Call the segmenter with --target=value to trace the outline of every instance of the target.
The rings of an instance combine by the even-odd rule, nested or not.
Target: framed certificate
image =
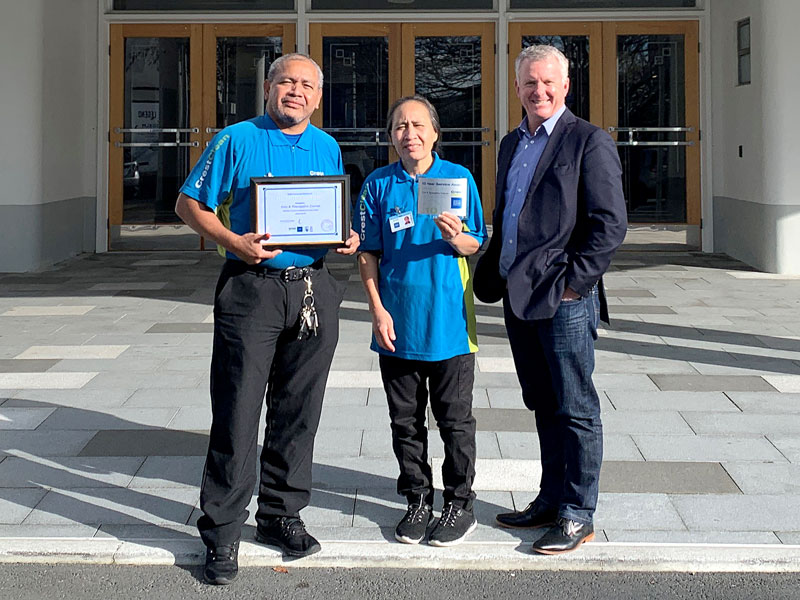
[[[350,229],[350,202],[349,175],[330,176],[267,177],[251,178],[251,219],[252,231],[259,234],[270,233],[270,238],[263,244],[267,247],[311,246],[316,247],[342,247],[348,238]]]

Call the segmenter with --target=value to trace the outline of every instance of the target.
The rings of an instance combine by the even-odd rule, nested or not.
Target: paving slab
[[[603,433],[630,434],[689,434],[694,433],[682,414],[676,411],[616,411],[608,412],[602,415]]]
[[[735,461],[754,462],[777,462],[784,463],[788,461],[764,436],[702,435],[665,435],[650,434],[646,435],[634,435],[633,439],[646,461],[670,461],[711,462]]]
[[[76,372],[66,373],[34,372],[16,372],[14,373],[0,373],[0,390],[39,389],[72,389],[83,388],[99,375],[97,372]]]
[[[800,531],[800,515],[796,509],[800,504],[800,495],[714,495],[700,496],[696,495],[672,496],[671,500],[689,529],[700,531]]]
[[[77,456],[97,432],[90,431],[15,431],[4,430],[0,440],[0,457],[4,454],[11,455],[25,453],[40,457],[57,456],[72,457]]]
[[[778,389],[766,382],[766,377],[742,375],[731,376],[715,375],[682,375],[678,376],[662,375],[652,375],[651,378],[661,391],[774,391]]]
[[[675,544],[699,544],[703,545],[714,544],[736,545],[773,544],[782,542],[780,537],[771,531],[747,531],[743,532],[733,531],[705,531],[701,532],[693,531],[647,531],[604,529],[605,533],[609,542],[620,543]]]
[[[769,433],[767,438],[783,456],[787,458],[790,462],[800,464],[800,438],[793,435],[787,435],[773,434]]]
[[[536,460],[541,459],[538,438],[535,433],[519,432],[497,432],[497,438],[502,458]],[[627,461],[638,461],[645,460],[630,435],[618,434],[606,434],[603,438],[603,452],[604,460]],[[479,457],[484,455],[479,452]]]
[[[165,406],[202,408],[210,406],[210,393],[197,388],[180,389],[162,388],[148,388],[146,389],[138,389],[130,394],[124,401],[124,408],[140,408],[149,407],[156,408]]]
[[[612,530],[617,529],[638,530],[686,531],[686,527],[678,512],[667,494],[651,493],[647,494],[637,493],[607,493],[599,495],[595,521],[595,527]]]
[[[61,525],[56,526],[52,525],[19,525],[0,524],[0,540],[18,538],[39,538],[43,541],[57,544],[66,539],[82,539],[87,540],[94,537],[98,531],[98,526],[94,525],[79,524]]]
[[[118,358],[130,345],[107,345],[88,344],[84,345],[37,345],[31,346],[15,358],[20,359],[113,359]]]
[[[0,430],[33,430],[40,426],[43,422],[55,412],[56,408],[20,408],[8,407],[4,405],[0,410]]]
[[[686,412],[681,414],[693,431],[698,434],[749,434],[753,435],[792,434],[800,435],[800,414],[790,415],[766,414],[751,414],[692,412]]]
[[[741,494],[740,489],[721,465],[715,462],[604,461],[601,471],[600,482],[600,491],[608,493],[637,493],[642,494],[655,493],[678,494]]]
[[[780,392],[792,393],[793,392],[800,392],[800,375],[773,375],[764,375],[763,377],[772,387]]]
[[[50,416],[40,425],[40,429],[55,430],[109,430],[166,427],[179,410],[176,408],[118,408],[108,409],[102,413],[69,407],[62,407],[54,410]]]
[[[199,488],[202,478],[205,456],[190,456],[186,457],[166,456],[148,456],[127,485],[130,489]]]
[[[196,489],[168,488],[140,490],[116,488],[83,487],[49,491],[25,519],[25,523],[40,525],[87,524],[93,525],[110,524],[129,524],[146,523],[155,524],[170,523],[185,524],[191,514],[198,495]]]
[[[144,457],[97,457],[89,458],[55,457],[44,458],[28,454],[9,457],[0,464],[0,488],[55,488],[59,489],[85,487],[127,487],[144,461]]]
[[[743,392],[728,392],[727,395],[734,404],[744,413],[777,413],[796,414],[800,409],[800,393]]]
[[[208,448],[208,431],[186,431],[159,429],[145,429],[119,429],[113,430],[107,429],[96,432],[80,452],[80,456],[206,456]]]
[[[47,494],[47,490],[40,488],[24,488],[16,489],[2,488],[0,491],[0,524],[19,524],[23,522],[42,499]]]
[[[725,462],[723,466],[744,494],[756,495],[762,494],[767,490],[772,494],[800,495],[800,465],[792,464]]]
[[[18,359],[0,359],[0,373],[23,373],[27,372],[34,373],[41,373],[47,371],[57,364],[57,360]]]
[[[606,394],[614,408],[619,411],[710,411],[738,412],[739,408],[723,392],[631,392],[623,390],[606,390]]]

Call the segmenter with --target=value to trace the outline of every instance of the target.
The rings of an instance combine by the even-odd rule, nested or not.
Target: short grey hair
[[[279,57],[272,62],[267,73],[267,80],[272,83],[277,75],[283,71],[284,63],[293,60],[305,60],[311,62],[314,66],[316,68],[319,81],[319,88],[323,88],[323,73],[320,67],[309,55],[302,53],[289,53]]]
[[[525,61],[537,62],[550,59],[554,59],[558,61],[564,81],[568,78],[569,70],[569,61],[565,55],[556,47],[549,45],[532,45],[523,49],[517,57],[515,61],[515,74],[518,80],[520,68]]]

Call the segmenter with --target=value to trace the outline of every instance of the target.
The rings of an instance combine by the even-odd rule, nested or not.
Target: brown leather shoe
[[[503,527],[510,528],[520,528],[533,529],[545,527],[551,527],[555,525],[558,515],[557,509],[551,508],[540,508],[535,506],[535,502],[531,502],[524,510],[510,513],[503,513],[496,515],[496,522]]]
[[[568,519],[560,518],[557,524],[549,529],[541,538],[532,544],[532,550],[537,553],[550,555],[563,553],[575,550],[579,546],[585,542],[592,541],[594,538],[593,524],[583,524]]]

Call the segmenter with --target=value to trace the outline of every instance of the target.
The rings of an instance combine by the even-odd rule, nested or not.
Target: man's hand
[[[383,308],[376,307],[373,312],[373,331],[378,345],[383,348],[392,352],[396,350],[392,342],[396,339],[392,318],[388,311]]]
[[[270,234],[266,233],[261,235],[254,233],[248,233],[237,237],[229,250],[248,264],[254,265],[273,258],[282,252],[282,249],[266,250],[263,246],[263,242],[269,239]]]
[[[562,300],[570,301],[579,299],[581,296],[569,287],[566,288],[562,296]]]
[[[353,255],[357,250],[360,244],[360,240],[358,234],[352,229],[350,229],[350,235],[346,242],[346,246],[342,248],[337,248],[336,252],[343,255]]]

